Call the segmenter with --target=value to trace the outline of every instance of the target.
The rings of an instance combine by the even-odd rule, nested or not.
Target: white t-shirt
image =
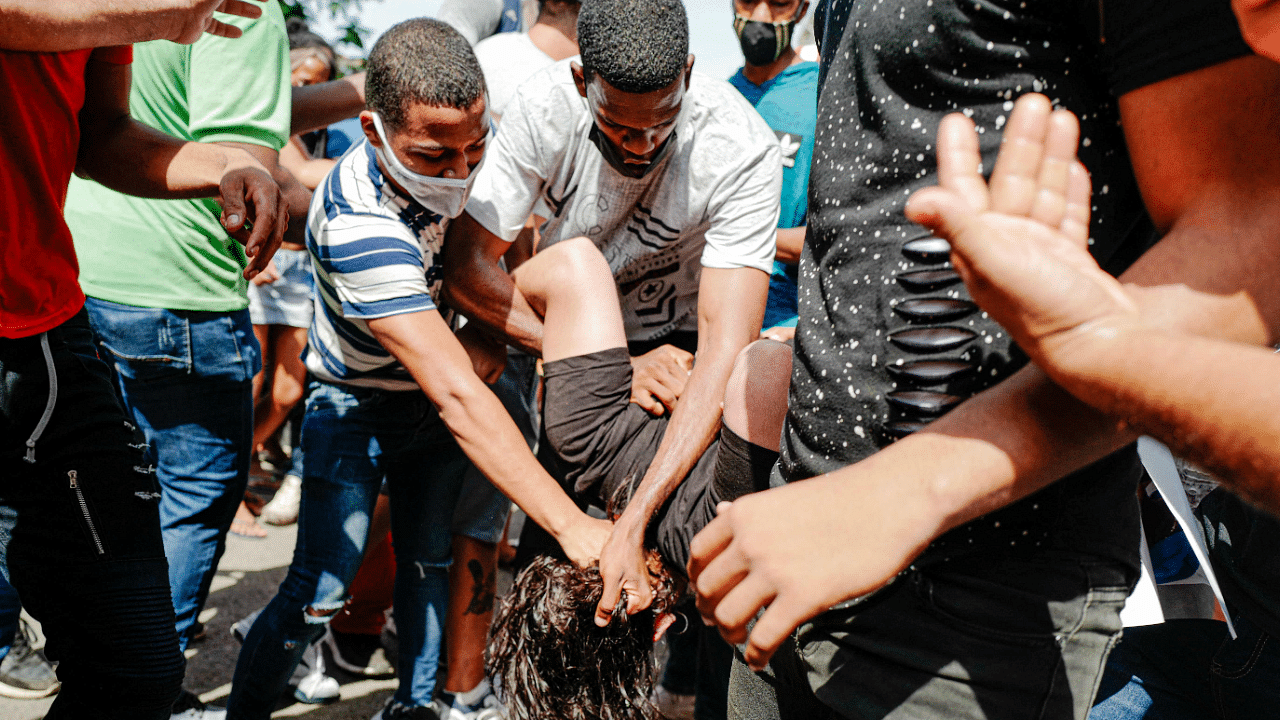
[[[627,178],[611,168],[589,138],[594,119],[574,85],[569,65],[573,58],[548,67],[523,83],[508,107],[473,188],[466,211],[486,229],[509,242],[514,240],[539,199],[552,211],[540,229],[543,246],[578,236],[590,237],[602,251],[617,281],[627,338],[634,341],[657,339],[676,331],[697,331],[697,288],[703,267],[726,269],[749,267],[770,273],[775,251],[781,187],[781,158],[774,132],[729,83],[694,73],[676,122],[674,146],[645,178]]]
[[[475,46],[475,53],[483,71],[488,90],[489,110],[500,117],[520,85],[535,73],[556,62],[531,41],[526,33],[501,33],[487,38]]]

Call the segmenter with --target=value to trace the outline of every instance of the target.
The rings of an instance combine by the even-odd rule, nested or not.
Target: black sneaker
[[[347,672],[361,677],[382,678],[395,676],[395,669],[388,660],[379,635],[368,635],[338,632],[328,627],[321,641],[336,666]]]
[[[415,707],[410,707],[399,704],[393,700],[389,700],[387,705],[370,720],[440,720],[440,715],[434,705]]]
[[[0,696],[19,699],[34,699],[46,697],[58,692],[60,685],[53,666],[40,651],[32,648],[29,637],[33,632],[25,621],[21,621],[9,651],[0,663]]]

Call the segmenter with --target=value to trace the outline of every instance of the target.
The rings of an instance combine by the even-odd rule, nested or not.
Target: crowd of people
[[[1280,340],[1280,286],[1264,268],[1280,258],[1280,1],[1270,0],[1086,3],[918,0],[732,0],[724,4],[745,64],[728,82],[698,72],[682,0],[446,0],[437,17],[404,20],[376,39],[363,72],[339,78],[338,55],[273,0],[0,2],[0,568],[0,696],[55,697],[47,718],[264,720],[285,702],[331,702],[340,691],[325,662],[357,676],[396,676],[396,690],[373,720],[655,720],[1158,719],[1268,717],[1280,699],[1280,454],[1274,345]],[[1122,630],[1121,612],[1147,556],[1137,436],[1157,437],[1220,482],[1196,510],[1225,603],[1207,614]],[[182,680],[228,533],[262,537],[259,521],[299,525],[292,563],[273,600],[232,628],[241,646],[225,710],[204,705]],[[513,590],[495,597],[513,503],[528,519],[519,538]],[[820,61],[804,62],[792,40],[810,13]],[[262,507],[250,475],[273,476],[274,499]],[[34,651],[21,609],[40,621],[47,645]],[[661,674],[652,657],[664,634],[670,656]]]

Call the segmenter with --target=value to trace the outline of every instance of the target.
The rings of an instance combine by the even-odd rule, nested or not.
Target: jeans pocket
[[[919,572],[916,589],[925,608],[955,628],[990,639],[1031,648],[1054,646],[1061,628],[1045,597],[1021,588],[1011,587],[994,581],[959,574]]]
[[[174,375],[190,373],[192,367],[190,330],[187,321],[166,309],[135,307],[89,298],[86,303],[96,341],[108,353],[116,371],[124,378],[143,381],[160,379]]]

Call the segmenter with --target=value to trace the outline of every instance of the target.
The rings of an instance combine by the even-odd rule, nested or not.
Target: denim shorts
[[[314,282],[309,252],[305,250],[279,249],[272,260],[282,276],[276,282],[260,285],[249,283],[248,292],[250,315],[253,325],[279,325],[300,328],[309,328],[313,314]]]

